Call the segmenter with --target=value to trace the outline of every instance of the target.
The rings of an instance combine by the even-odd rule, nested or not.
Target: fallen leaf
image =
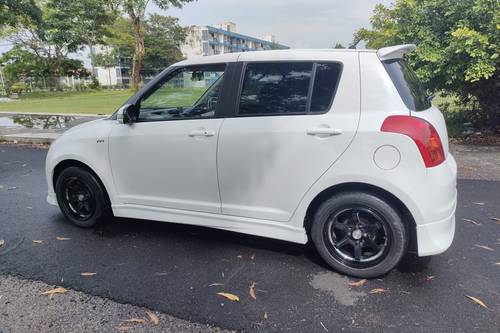
[[[495,250],[487,246],[475,244],[474,246],[476,246],[476,247],[491,251],[493,251]]]
[[[373,289],[368,293],[373,294],[382,294],[387,292],[388,290],[381,288],[375,288]]]
[[[219,295],[228,299],[231,301],[235,302],[239,302],[240,298],[236,295],[230,293],[220,292],[216,294]]]
[[[494,223],[500,224],[500,218],[492,217],[489,218],[494,221],[496,222]]]
[[[130,318],[132,319],[123,320],[122,322],[132,323],[136,323],[140,324],[145,323],[145,320],[144,319],[136,318]]]
[[[210,287],[217,286],[221,286],[225,284],[222,283],[213,283],[208,286]]]
[[[5,240],[1,239],[0,242],[0,247],[1,247],[5,244]]]
[[[266,312],[264,312],[264,319],[268,319],[268,313]]]
[[[33,240],[32,242],[35,244],[41,244],[45,241],[41,240]]]
[[[16,187],[11,187],[7,188],[7,190],[14,190],[18,188]]]
[[[500,266],[500,262],[496,262],[495,264],[496,266]]]
[[[52,299],[54,294],[62,294],[67,292],[68,290],[62,287],[58,287],[41,293],[41,295],[49,295],[49,298]]]
[[[427,276],[426,279],[426,281],[430,281],[434,279],[436,277],[434,276]]]
[[[352,282],[348,283],[349,286],[354,287],[360,287],[364,285],[367,281],[367,279],[361,279],[361,280],[354,282]]]
[[[482,205],[481,206],[486,204],[483,202],[474,202],[474,204],[478,205]]]
[[[488,308],[484,302],[478,298],[472,296],[466,295],[464,296],[468,298],[471,300],[481,306],[481,307]]]
[[[256,284],[257,283],[253,282],[252,283],[249,288],[249,294],[252,299],[256,300],[255,288]]]
[[[97,274],[98,273],[92,272],[84,272],[79,275],[84,276],[93,276]]]
[[[56,237],[56,239],[60,241],[64,241],[71,240],[71,238],[61,237]]]
[[[472,223],[472,224],[476,225],[480,225],[480,223],[474,220],[470,219],[463,218],[462,220],[466,222]]]
[[[114,328],[119,331],[128,331],[134,328],[131,326],[118,326]]]
[[[158,325],[159,323],[159,319],[158,317],[154,312],[150,311],[146,311],[146,313],[150,320],[154,325]]]

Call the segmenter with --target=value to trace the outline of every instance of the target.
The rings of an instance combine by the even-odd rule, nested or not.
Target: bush
[[[15,82],[10,88],[11,93],[21,94],[24,92],[28,91],[29,87],[28,86],[25,82]]]

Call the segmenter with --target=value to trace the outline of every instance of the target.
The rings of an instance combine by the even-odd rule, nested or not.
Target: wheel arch
[[[332,196],[339,193],[356,191],[375,195],[393,204],[401,215],[409,233],[409,240],[407,252],[418,253],[416,234],[416,223],[410,211],[404,203],[392,193],[380,187],[366,183],[356,182],[347,182],[334,185],[321,191],[310,203],[306,211],[304,222],[304,228],[309,236],[311,228],[314,214],[322,203]]]
[[[102,187],[106,196],[108,203],[111,203],[108,189],[106,187],[97,173],[89,166],[83,162],[73,159],[65,159],[56,164],[53,170],[52,180],[52,184],[54,189],[56,188],[56,183],[57,179],[63,170],[70,167],[79,167],[91,173],[96,179]]]

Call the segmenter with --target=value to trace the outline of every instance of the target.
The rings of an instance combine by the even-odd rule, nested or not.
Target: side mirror
[[[134,122],[138,119],[137,118],[135,111],[135,106],[132,104],[124,104],[117,112],[117,121],[122,124],[129,124]]]

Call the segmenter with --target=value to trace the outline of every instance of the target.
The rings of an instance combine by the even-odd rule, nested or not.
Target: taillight
[[[416,117],[408,116],[390,116],[384,120],[380,131],[387,132],[398,133],[406,135],[413,139],[419,150],[427,168],[433,167],[438,165],[445,161],[445,157],[443,147],[439,135],[436,130],[431,124],[424,120]]]

